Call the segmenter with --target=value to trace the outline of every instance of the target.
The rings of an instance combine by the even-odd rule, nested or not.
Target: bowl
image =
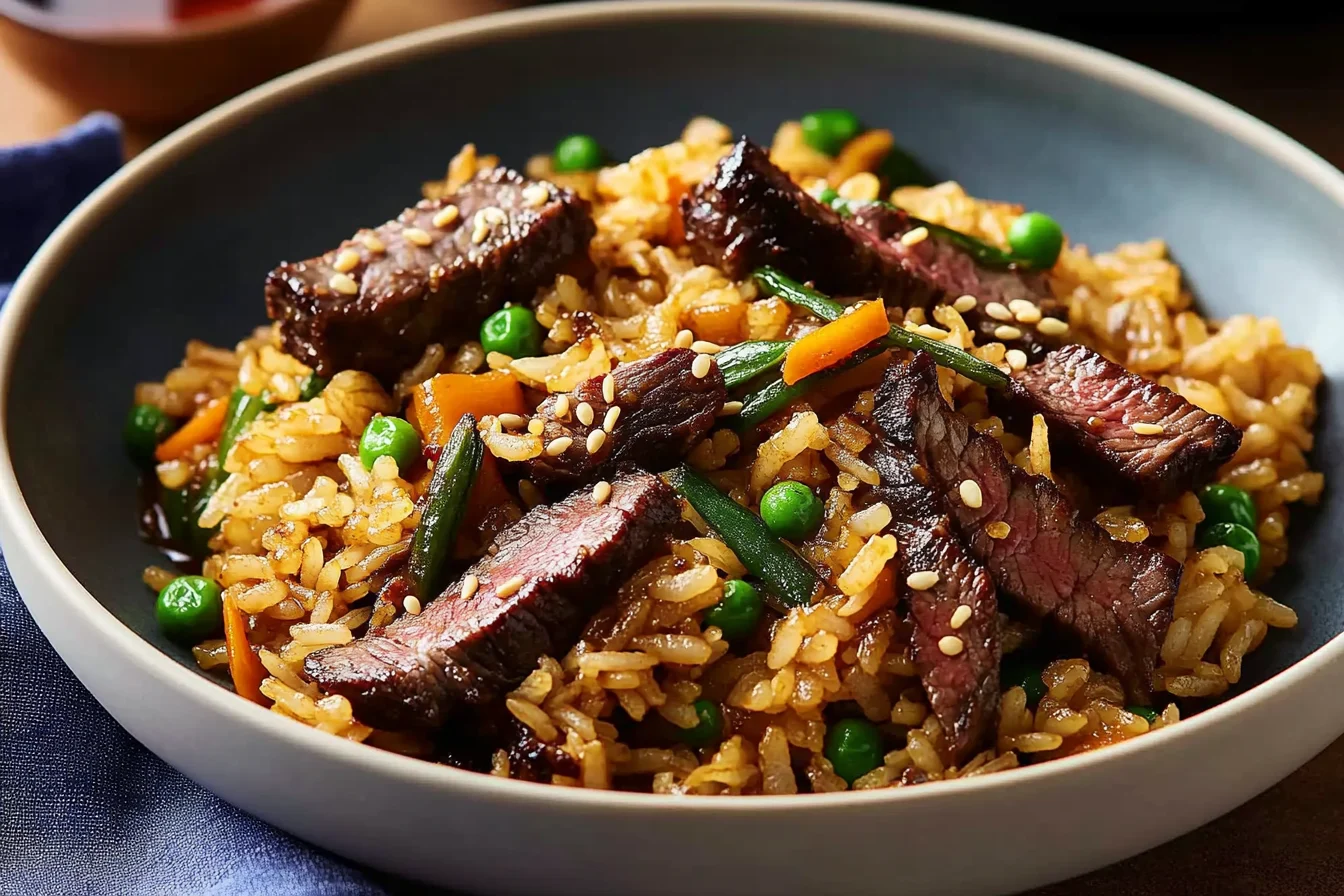
[[[101,13],[87,5],[81,14],[39,9],[21,0],[0,0],[0,42],[36,78],[84,108],[106,110],[140,123],[178,123],[246,89],[314,59],[339,22],[351,0],[259,0],[189,19],[138,19],[125,11]]]
[[[67,663],[123,726],[172,765],[243,809],[343,856],[421,880],[499,894],[547,890],[625,893],[1007,892],[1081,873],[1143,850],[1215,818],[1283,777],[1344,731],[1344,607],[1340,551],[1328,548],[1344,524],[1344,505],[1332,499],[1295,532],[1295,563],[1280,574],[1273,590],[1300,612],[1299,628],[1277,634],[1248,661],[1244,692],[1186,722],[1101,751],[996,775],[904,789],[833,795],[706,800],[551,788],[466,773],[335,739],[247,703],[193,670],[189,656],[160,637],[138,572],[157,555],[135,538],[135,486],[118,438],[133,383],[172,367],[188,337],[238,338],[262,318],[261,278],[281,258],[306,258],[407,205],[468,139],[518,164],[565,132],[590,132],[619,154],[673,139],[690,116],[709,113],[761,139],[799,110],[843,103],[887,126],[940,176],[956,175],[972,194],[1011,198],[1056,215],[1075,238],[1096,247],[1163,234],[1213,317],[1247,310],[1280,316],[1290,338],[1313,347],[1333,378],[1344,374],[1344,260],[1335,241],[1344,228],[1344,176],[1291,140],[1229,106],[1154,72],[1068,42],[976,20],[884,5],[639,2],[546,7],[451,24],[322,61],[227,103],[148,150],[81,205],[49,240],[17,283],[1,319],[0,543],[30,611]],[[1328,477],[1344,475],[1340,390],[1324,390],[1316,458]]]

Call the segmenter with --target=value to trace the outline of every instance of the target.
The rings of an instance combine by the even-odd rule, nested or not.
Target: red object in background
[[[171,14],[174,19],[184,20],[202,18],[247,7],[261,2],[261,0],[171,0]]]

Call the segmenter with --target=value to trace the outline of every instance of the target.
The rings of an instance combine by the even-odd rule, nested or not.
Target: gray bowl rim
[[[6,420],[14,363],[27,321],[49,280],[101,219],[143,183],[251,115],[349,77],[422,56],[572,25],[598,25],[616,18],[662,21],[690,18],[752,19],[800,25],[828,21],[927,36],[1021,56],[1102,81],[1156,102],[1241,143],[1305,181],[1344,209],[1344,174],[1292,138],[1231,105],[1178,80],[1106,52],[1038,32],[961,15],[877,3],[804,0],[771,6],[744,0],[605,0],[497,13],[412,32],[318,61],[253,89],[186,124],[133,159],[78,206],[44,243],[16,282],[0,316],[0,421]],[[1177,741],[1226,724],[1241,710],[1279,699],[1334,664],[1344,663],[1344,632],[1250,690],[1168,728],[1100,750],[1017,769],[1009,774],[956,779],[931,787],[725,800],[672,800],[649,794],[556,787],[468,772],[347,741],[281,717],[196,674],[151,645],[113,615],[65,567],[40,530],[19,487],[5,426],[0,425],[0,507],[11,533],[4,550],[25,552],[65,612],[90,617],[125,661],[237,724],[296,749],[315,751],[331,761],[410,784],[523,807],[539,799],[580,807],[700,814],[790,812],[872,803],[916,803],[924,800],[966,798],[997,788],[1030,788],[1035,781],[1175,745]]]

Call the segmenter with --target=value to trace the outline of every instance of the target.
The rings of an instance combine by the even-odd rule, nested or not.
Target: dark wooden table
[[[1030,896],[1169,896],[1311,896],[1344,893],[1344,742],[1342,738],[1285,781],[1233,812],[1188,835],[1142,855],[1078,879],[1033,892]],[[1094,16],[1085,21],[1053,19],[1047,11],[1024,23],[1098,45],[1199,86],[1273,124],[1344,168],[1344,21],[1318,21],[1304,25],[1279,20],[1268,24],[1229,21],[1222,8],[1213,21],[1149,19],[1144,24]],[[331,45],[335,51],[433,23],[503,8],[507,0],[360,0]],[[0,52],[0,145],[47,136],[85,112],[30,79]],[[158,135],[153,130],[130,129],[131,150],[137,151]],[[999,10],[981,4],[981,10],[994,16]]]

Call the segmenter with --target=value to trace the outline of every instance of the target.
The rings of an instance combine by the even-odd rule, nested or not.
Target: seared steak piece
[[[499,536],[493,556],[486,556],[417,616],[405,615],[347,645],[316,651],[305,660],[305,671],[327,691],[349,697],[358,719],[379,729],[437,728],[459,710],[490,704],[527,677],[542,655],[560,656],[575,642],[588,618],[629,575],[663,549],[681,511],[678,497],[661,479],[646,473],[629,473],[615,480],[609,499],[598,505],[586,489],[556,504],[538,506]],[[474,595],[462,598],[463,582],[473,576],[480,583]]]
[[[759,266],[773,265],[796,279],[813,281],[819,289],[839,295],[881,294],[891,303],[907,308],[926,308],[967,295],[975,297],[978,305],[963,314],[985,341],[992,340],[1020,344],[1036,353],[1037,347],[1052,341],[1035,330],[1035,314],[1026,309],[1027,323],[1012,318],[1008,303],[1023,300],[1037,307],[1043,317],[1063,317],[1061,306],[1052,296],[1045,274],[1011,268],[998,270],[979,263],[962,247],[936,234],[908,246],[900,238],[925,223],[899,209],[880,203],[862,205],[847,219],[811,197],[770,161],[766,150],[743,138],[719,163],[712,175],[682,198],[686,238],[698,260],[718,266],[734,278],[743,279]],[[1010,319],[997,319],[985,310],[993,302],[1003,306]],[[1015,327],[1021,335],[1006,338],[994,335],[1004,325]]]
[[[1030,612],[1076,637],[1100,665],[1121,679],[1133,700],[1147,703],[1159,648],[1170,622],[1181,569],[1178,562],[1149,546],[1113,540],[1090,519],[1077,512],[1048,478],[1032,475],[1010,463],[997,439],[976,432],[967,418],[951,409],[939,394],[933,358],[918,352],[912,361],[894,364],[888,371],[878,397],[875,415],[879,426],[894,445],[912,453],[928,475],[930,484],[943,498],[970,553],[989,570],[1000,590]],[[979,486],[979,506],[971,506],[961,497],[961,484],[968,480]],[[994,538],[986,528],[995,523],[1008,524],[1006,536],[997,525]]]
[[[912,455],[878,438],[863,456],[880,474],[881,484],[866,489],[865,500],[869,503],[884,502],[893,513],[888,531],[898,539],[899,548],[892,562],[898,582],[907,595],[912,629],[911,653],[930,704],[945,733],[945,751],[951,764],[960,764],[983,747],[997,720],[1000,656],[996,591],[987,571],[967,553],[954,531],[941,497],[930,488]],[[907,577],[920,572],[937,572],[937,582],[925,589],[909,588]]]
[[[711,428],[727,397],[723,376],[715,363],[704,377],[694,376],[695,351],[677,348],[619,366],[612,373],[614,401],[608,403],[604,396],[604,377],[593,377],[568,393],[549,395],[538,408],[538,415],[545,423],[542,440],[546,446],[563,437],[572,440],[569,448],[557,456],[542,455],[524,462],[528,476],[540,486],[576,486],[611,477],[618,470],[636,467],[658,472],[673,465]],[[589,437],[593,431],[605,431],[597,450],[589,452]],[[620,408],[610,429],[604,429],[612,408]],[[563,404],[564,415],[556,414]]]
[[[560,273],[581,270],[587,263],[587,246],[595,231],[588,203],[569,191],[548,183],[529,181],[512,170],[502,167],[479,174],[449,198],[422,201],[385,224],[360,234],[319,257],[296,263],[283,263],[268,275],[265,290],[268,315],[279,322],[285,350],[327,377],[343,369],[360,369],[389,382],[416,361],[429,343],[456,344],[473,337],[483,319],[506,302],[527,302]]]
[[[1043,414],[1053,440],[1085,460],[1106,477],[1119,477],[1129,488],[1129,500],[1166,501],[1211,479],[1218,468],[1235,454],[1241,442],[1241,432],[1229,421],[1200,409],[1166,387],[1131,372],[1083,345],[1069,345],[1049,353],[1041,362],[1018,372],[1004,397],[1011,413],[1025,417],[1038,413]]]

